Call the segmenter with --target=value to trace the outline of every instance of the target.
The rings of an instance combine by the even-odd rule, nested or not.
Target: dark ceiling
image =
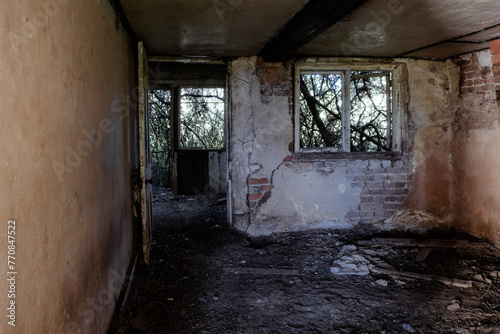
[[[260,55],[271,60],[279,60],[299,55],[319,56],[405,57],[442,59],[488,48],[489,41],[500,37],[500,1],[496,0],[285,0],[280,1],[260,0],[120,0],[121,5],[131,27],[138,39],[144,41],[150,55],[161,56],[193,56],[226,57]]]

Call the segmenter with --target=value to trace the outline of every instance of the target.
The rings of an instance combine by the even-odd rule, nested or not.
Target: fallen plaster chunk
[[[375,254],[372,252],[364,253],[364,251],[358,251],[357,247],[353,245],[344,245],[339,254],[340,258],[334,261],[332,266],[330,269],[331,273],[337,275],[355,275],[362,276],[370,274],[370,271],[373,267],[378,266],[390,269],[395,269],[380,259],[369,254]]]
[[[453,303],[447,306],[447,310],[454,312],[460,309],[460,305],[458,301],[454,300],[456,301],[451,302]]]
[[[370,274],[370,267],[374,266],[365,258],[360,255],[355,254],[351,256],[344,256],[334,262],[330,270],[333,274],[340,275],[359,275],[361,276]]]
[[[404,324],[402,325],[404,330],[410,333],[417,333],[417,332],[411,325],[407,324]]]
[[[485,277],[481,274],[478,274],[474,275],[473,279],[476,281],[483,283],[491,284],[492,282],[491,280]]]
[[[280,269],[270,268],[259,268],[237,267],[228,267],[223,269],[226,273],[239,274],[262,275],[271,275],[294,276],[299,276],[299,270]]]
[[[470,334],[470,331],[464,328],[459,328],[455,330],[455,333],[460,334]]]
[[[431,281],[437,281],[446,285],[464,288],[472,288],[472,281],[457,279],[453,279],[445,277],[419,273],[407,272],[395,270],[395,268],[384,262],[379,258],[372,256],[375,253],[372,251],[358,250],[355,245],[344,245],[339,254],[339,258],[333,262],[333,265],[330,269],[331,273],[337,275],[357,275],[362,276],[370,274],[371,272],[376,273],[390,275],[398,277],[400,276]]]

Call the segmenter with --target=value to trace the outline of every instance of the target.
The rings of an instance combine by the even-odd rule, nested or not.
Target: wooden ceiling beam
[[[265,46],[259,53],[265,60],[272,61],[282,61],[291,57],[297,50],[340,21],[350,14],[368,0],[311,0],[299,11],[292,18]]]

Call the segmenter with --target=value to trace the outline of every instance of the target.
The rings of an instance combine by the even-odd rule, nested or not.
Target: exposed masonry
[[[274,232],[297,231],[312,228],[352,228],[361,223],[382,228],[390,228],[395,226],[391,219],[405,201],[412,187],[413,138],[418,129],[408,115],[401,127],[403,134],[400,152],[325,154],[294,153],[294,122],[292,65],[288,63],[264,63],[259,58],[239,58],[230,64],[231,118],[230,141],[231,149],[230,162],[232,212],[230,212],[233,226],[251,235],[266,235]],[[400,79],[402,87],[407,84],[405,73],[406,64],[400,64],[402,68]],[[424,62],[411,65],[418,71],[429,63]]]
[[[472,93],[489,94],[493,91],[494,83],[493,74],[489,66],[482,66],[478,58],[478,54],[469,55],[470,59],[468,61],[463,58],[456,62],[461,66],[461,93]],[[500,66],[498,75],[500,81]],[[494,65],[492,69],[496,69]]]
[[[284,158],[284,167],[289,168],[298,168],[304,170],[320,170],[330,174],[336,168],[345,169],[352,187],[361,188],[361,200],[357,210],[350,210],[345,217],[345,221],[353,224],[362,223],[376,223],[391,218],[403,202],[411,187],[412,169],[411,164],[405,163],[401,160],[347,160],[341,159],[333,160],[293,161],[292,155]],[[259,178],[251,177],[248,181],[249,192],[248,197],[252,212],[258,209],[260,201],[266,200],[265,194],[272,190],[272,180],[268,178]],[[315,189],[306,189],[313,193]]]
[[[490,44],[490,48],[492,64],[492,72],[493,76],[492,80],[495,84],[496,98],[497,101],[500,101],[500,39],[498,40],[492,41]]]
[[[457,132],[480,128],[490,128],[499,118],[497,111],[497,96],[500,96],[499,92],[495,93],[495,76],[500,80],[500,73],[495,75],[495,71],[500,71],[500,66],[496,66],[491,62],[495,60],[495,55],[491,56],[489,52],[481,52],[460,57],[455,61],[461,68],[460,83],[460,91],[462,99],[454,118],[455,131]]]
[[[336,169],[345,169],[347,175],[350,182],[350,187],[356,187],[361,189],[360,203],[355,210],[351,210],[344,216],[344,221],[354,225],[358,223],[374,223],[383,221],[393,216],[396,211],[402,204],[411,186],[411,177],[412,169],[409,160],[413,147],[406,147],[404,161],[379,160],[315,159],[305,161],[301,159],[300,161],[294,160],[292,155],[287,156],[283,161],[272,173],[284,165],[284,168],[293,168],[308,171],[322,171],[326,173],[331,173]],[[260,63],[256,73],[261,85],[260,92],[262,97],[277,96],[289,96],[290,106],[292,102],[293,91],[290,79],[290,74],[282,64],[270,63]],[[261,204],[271,196],[273,185],[272,175],[265,177],[251,175],[248,179],[248,201],[251,214],[255,214]],[[311,191],[311,197],[314,193],[314,189],[298,189],[298,191]]]
[[[260,83],[260,93],[262,97],[284,96],[289,98],[290,112],[293,111],[291,104],[293,95],[291,75],[283,66],[281,63],[260,63],[259,61],[256,73]],[[272,188],[271,179],[272,181],[272,175],[266,178],[258,177],[250,177],[248,180],[248,186],[249,192],[248,194],[249,206],[252,212],[254,212],[263,198],[265,199],[264,195]],[[286,162],[291,161],[292,157],[288,156],[282,161]],[[279,168],[278,166],[275,170]]]
[[[479,52],[458,57],[455,61],[461,68],[460,85],[460,98],[456,103],[456,109],[453,126],[454,132],[452,146],[452,167],[451,210],[453,226],[460,230],[482,238],[487,238],[496,243],[500,243],[500,224],[497,218],[500,213],[500,198],[497,190],[500,186],[500,180],[498,172],[500,168],[500,157],[497,153],[500,139],[500,114],[499,110],[500,92],[500,40],[490,42],[490,49]]]

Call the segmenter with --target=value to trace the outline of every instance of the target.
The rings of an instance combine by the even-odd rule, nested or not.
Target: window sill
[[[347,160],[400,160],[403,158],[403,154],[400,152],[388,151],[390,152],[323,152],[319,153],[315,152],[298,152],[294,153],[292,161],[313,161],[336,160],[342,159]]]

